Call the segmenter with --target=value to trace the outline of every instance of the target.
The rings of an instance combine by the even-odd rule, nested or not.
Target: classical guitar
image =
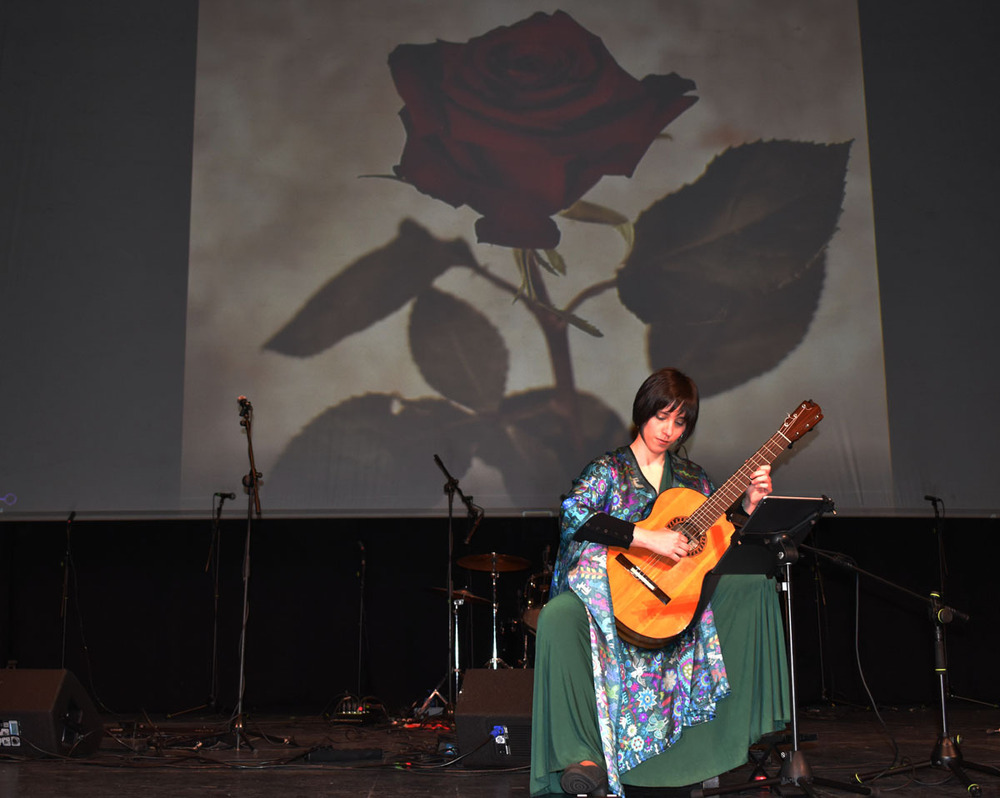
[[[685,488],[671,488],[660,494],[648,516],[636,525],[649,530],[669,528],[684,533],[693,549],[689,555],[677,561],[636,546],[627,549],[608,547],[607,566],[613,610],[619,635],[626,641],[644,648],[659,648],[692,625],[700,606],[705,575],[716,565],[728,546],[734,529],[724,514],[744,492],[757,469],[774,461],[778,455],[816,425],[823,417],[820,407],[812,401],[804,401],[786,419],[774,435],[719,488],[707,498],[697,491]]]

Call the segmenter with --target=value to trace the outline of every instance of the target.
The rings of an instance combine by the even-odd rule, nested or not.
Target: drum
[[[552,571],[542,571],[529,577],[524,590],[524,609],[521,617],[526,627],[533,633],[537,631],[537,621],[539,613],[549,597],[552,575]]]

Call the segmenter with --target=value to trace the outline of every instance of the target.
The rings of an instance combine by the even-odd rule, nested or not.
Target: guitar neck
[[[701,533],[711,527],[745,491],[755,471],[762,466],[771,464],[792,442],[780,429],[719,488],[691,515],[688,522]]]

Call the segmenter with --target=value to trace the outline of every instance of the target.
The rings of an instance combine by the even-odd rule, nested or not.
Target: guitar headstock
[[[809,399],[801,403],[786,419],[779,431],[792,443],[800,438],[814,427],[824,417],[818,404]]]

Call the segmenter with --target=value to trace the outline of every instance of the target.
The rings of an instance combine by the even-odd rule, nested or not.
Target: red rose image
[[[696,101],[693,82],[675,75],[650,75],[638,81],[619,66],[601,41],[562,11],[550,15],[539,13],[509,27],[500,27],[465,43],[401,44],[390,54],[389,64],[395,85],[406,106],[400,112],[408,137],[395,174],[424,193],[457,207],[467,205],[482,215],[475,225],[479,241],[519,248],[555,248],[561,235],[551,216],[575,203],[605,175],[630,175],[662,129]]]

